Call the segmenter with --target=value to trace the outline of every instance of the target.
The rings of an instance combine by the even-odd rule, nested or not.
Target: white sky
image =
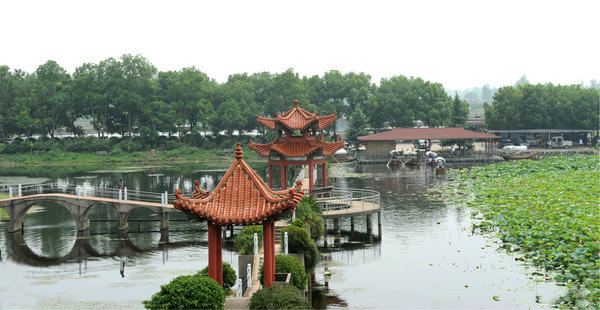
[[[416,76],[442,83],[448,88],[466,88],[488,83],[493,86],[512,84],[524,73],[531,82],[578,83],[600,78],[600,1],[429,1],[423,0],[401,1],[202,1],[54,1],[1,1],[0,6],[0,63],[30,72],[48,59],[56,60],[70,72],[83,62],[96,62],[109,57],[119,57],[122,53],[142,54],[160,70],[177,70],[183,67],[195,66],[221,83],[232,73],[265,71],[279,72],[291,67],[302,75],[320,74],[331,69],[369,73],[377,83],[380,78],[398,75]]]

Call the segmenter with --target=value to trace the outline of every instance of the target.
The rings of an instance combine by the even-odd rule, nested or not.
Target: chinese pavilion
[[[208,224],[208,250],[209,260],[208,269],[210,277],[223,284],[222,263],[222,241],[221,226],[227,225],[263,224],[264,268],[264,285],[269,288],[274,281],[275,269],[275,243],[274,218],[285,210],[294,209],[301,200],[304,194],[301,189],[301,182],[297,183],[293,189],[277,191],[271,190],[262,179],[243,159],[243,154],[240,144],[236,145],[235,160],[212,192],[204,191],[197,182],[191,198],[184,197],[178,188],[173,206],[182,211],[207,220]]]
[[[249,147],[263,157],[268,157],[269,185],[273,188],[273,168],[278,166],[280,178],[281,189],[285,189],[287,185],[287,167],[308,165],[310,191],[314,190],[314,168],[320,166],[322,170],[322,184],[324,188],[327,184],[326,159],[344,146],[344,141],[328,142],[324,141],[322,137],[317,136],[317,133],[335,124],[337,118],[335,113],[319,117],[316,112],[310,112],[298,106],[298,100],[294,100],[294,108],[282,114],[277,114],[275,118],[257,116],[258,123],[271,130],[276,130],[279,138],[267,144],[260,144],[250,141]]]

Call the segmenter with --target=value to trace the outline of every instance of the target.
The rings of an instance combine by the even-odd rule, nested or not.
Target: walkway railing
[[[6,186],[0,186],[0,193],[8,196],[7,198],[33,195],[38,194],[44,194],[57,193],[70,194],[78,196],[89,196],[122,200],[131,200],[163,203],[164,193],[160,193],[143,191],[133,191],[126,188],[122,190],[118,188],[67,184],[53,183],[43,183],[39,184],[16,185]],[[168,194],[167,199],[164,203],[171,201],[175,198],[173,194]]]
[[[380,207],[380,193],[376,191],[367,189],[347,188],[343,189],[327,188],[318,189],[313,190],[312,195],[316,198],[317,204],[323,212],[332,211],[339,211],[346,210],[354,212],[363,210],[365,211]],[[309,194],[307,190],[305,194]]]

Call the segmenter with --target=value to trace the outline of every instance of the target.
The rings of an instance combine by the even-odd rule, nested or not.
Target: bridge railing
[[[312,194],[315,198],[318,205],[322,212],[333,211],[340,211],[347,210],[349,213],[352,207],[352,212],[371,209],[380,207],[380,193],[376,191],[368,189],[348,188],[341,189],[331,188],[325,188],[323,189],[317,189],[313,190]],[[308,190],[305,194],[309,194]]]
[[[13,197],[33,195],[38,194],[61,193],[82,196],[89,196],[114,199],[131,200],[153,202],[162,202],[162,193],[144,191],[128,190],[125,198],[125,190],[121,191],[119,188],[115,188],[96,186],[79,185],[59,183],[41,183],[39,184],[31,184],[11,186],[4,186],[0,187],[0,194],[3,194],[7,196],[12,193]],[[167,195],[168,201],[172,201],[175,198],[173,194]]]

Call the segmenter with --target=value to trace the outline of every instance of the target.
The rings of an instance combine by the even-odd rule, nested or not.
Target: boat
[[[502,156],[505,160],[519,160],[530,159],[534,160],[539,158],[539,156],[537,154],[529,152],[518,152],[520,153],[506,154]]]

